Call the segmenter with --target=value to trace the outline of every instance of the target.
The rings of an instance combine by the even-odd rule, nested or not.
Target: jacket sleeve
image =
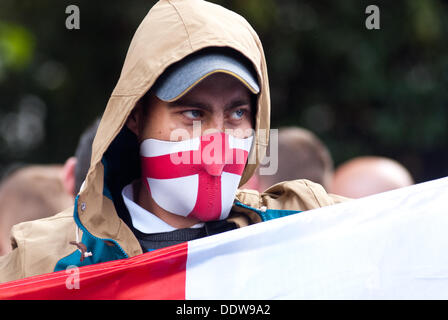
[[[72,207],[60,213],[46,218],[24,222],[14,225],[11,230],[11,234],[12,252],[4,256],[0,256],[0,283],[46,273],[53,272],[55,266],[59,260],[76,250],[69,242],[76,238],[76,226],[72,215],[73,207]]]
[[[13,237],[12,240],[12,244],[13,250],[7,254],[0,257],[0,283],[6,282],[23,278],[24,276],[24,266],[23,262],[24,258],[23,246]]]
[[[259,209],[265,206],[267,209],[284,210],[295,210],[304,211],[344,202],[350,199],[338,195],[328,194],[322,186],[318,184],[305,179],[286,181],[274,185],[261,193],[254,190],[238,190],[236,199],[246,205]],[[255,215],[247,212],[250,216],[252,222],[257,222],[262,221]]]

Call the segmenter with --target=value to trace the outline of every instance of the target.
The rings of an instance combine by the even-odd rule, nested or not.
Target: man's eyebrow
[[[208,105],[200,102],[194,101],[188,101],[190,100],[180,98],[180,99],[168,103],[169,106],[172,107],[192,107],[200,109],[209,110],[212,108]]]
[[[180,99],[168,103],[169,107],[192,107],[205,110],[210,110],[213,108],[209,105],[198,101],[196,101],[180,98]],[[250,99],[241,98],[233,100],[224,107],[224,110],[228,110],[236,108],[240,106],[246,105],[250,105],[251,103]]]
[[[225,110],[227,110],[231,109],[245,105],[250,105],[251,103],[250,99],[246,99],[242,98],[243,99],[238,99],[230,102],[230,103],[225,106]]]

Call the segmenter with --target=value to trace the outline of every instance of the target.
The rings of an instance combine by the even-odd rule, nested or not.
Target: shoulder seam
[[[324,205],[320,202],[318,197],[316,195],[314,191],[314,186],[304,179],[302,180],[305,185],[306,185],[312,194],[315,200],[319,206],[319,207],[323,207],[326,205]]]
[[[19,239],[16,237],[15,236],[15,240],[17,243],[17,247],[18,253],[20,257],[20,269],[21,267],[20,274],[20,278],[24,278],[26,277],[25,272],[25,246],[26,248],[24,241],[25,243],[25,238],[22,230],[17,230],[16,232],[21,234],[21,238],[20,236]],[[20,244],[18,243],[19,241],[20,243]]]

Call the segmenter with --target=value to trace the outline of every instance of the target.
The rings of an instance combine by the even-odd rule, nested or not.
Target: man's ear
[[[138,104],[131,113],[126,122],[126,125],[138,138],[139,134],[139,126],[141,114],[141,108]]]
[[[75,196],[75,170],[77,162],[77,158],[75,157],[71,157],[66,160],[66,161],[63,167],[62,174],[62,182],[65,192],[70,195]]]

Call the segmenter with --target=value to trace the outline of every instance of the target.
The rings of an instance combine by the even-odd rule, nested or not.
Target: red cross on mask
[[[227,218],[233,203],[236,191],[244,169],[252,143],[253,138],[240,139],[224,133],[213,133],[196,138],[177,142],[148,139],[142,142],[140,149],[142,168],[142,174],[152,198],[159,206],[169,212],[188,217],[194,217],[202,221],[218,220]]]

